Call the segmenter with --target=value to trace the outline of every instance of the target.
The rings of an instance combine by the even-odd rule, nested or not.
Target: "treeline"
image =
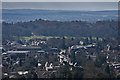
[[[40,35],[47,36],[66,36],[83,37],[87,37],[91,36],[98,37],[117,37],[118,33],[117,30],[118,32],[118,26],[117,21],[98,21],[95,23],[90,23],[83,21],[78,21],[64,22],[54,21],[42,20],[40,19],[38,20],[26,22],[19,22],[14,24],[12,23],[7,23],[3,22],[2,30],[3,34],[3,39],[11,39],[15,36],[19,37],[24,36]]]

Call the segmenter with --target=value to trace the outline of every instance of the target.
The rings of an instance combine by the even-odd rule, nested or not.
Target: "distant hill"
[[[3,30],[3,39],[9,39],[13,37],[14,36],[19,36],[17,37],[24,36],[38,35],[49,36],[70,36],[87,37],[91,36],[98,37],[117,37],[118,34],[117,29],[118,31],[118,26],[117,21],[97,21],[96,23],[92,23],[81,21],[72,21],[64,22],[54,21],[42,20],[41,19],[37,20],[28,22],[21,22],[13,24],[3,22],[3,26],[1,27],[3,27],[2,32]]]
[[[36,9],[38,10],[30,9],[3,9],[2,12],[2,17],[3,21],[10,23],[14,22],[12,23],[14,23],[23,21],[22,22],[28,21],[27,22],[31,20],[40,19],[54,21],[71,21],[78,20],[91,22],[95,22],[99,20],[117,20],[118,16],[117,17],[118,13],[118,10],[111,10],[95,11],[90,11],[74,10],[46,10]]]

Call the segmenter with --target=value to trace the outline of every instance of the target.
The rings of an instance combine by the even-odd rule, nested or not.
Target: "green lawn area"
[[[40,39],[47,39],[47,40],[51,38],[58,38],[62,39],[64,37],[58,36],[39,36],[35,35],[33,36],[28,37],[24,36],[26,37],[21,37],[21,39],[29,40],[37,38]],[[77,38],[86,39],[88,38],[89,41],[90,39],[90,37],[75,37],[68,36],[64,36],[65,39],[70,39],[75,38],[73,39]],[[97,37],[92,37],[92,40],[97,40]],[[98,40],[101,41],[104,39],[99,37]]]
[[[37,35],[33,36],[27,37],[23,37],[25,40],[29,40],[37,38],[39,39],[40,37],[40,39],[44,39],[57,38],[62,38],[64,37],[56,36],[35,36]],[[75,38],[76,37],[71,37],[63,36],[67,39]]]

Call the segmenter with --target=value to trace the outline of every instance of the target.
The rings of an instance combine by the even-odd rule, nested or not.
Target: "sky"
[[[93,11],[96,10],[94,11],[99,10],[117,10],[118,8],[118,3],[116,2],[3,2],[2,4],[2,8],[5,9],[41,9],[56,10],[91,10]]]
[[[3,2],[118,2],[120,0],[0,0]]]

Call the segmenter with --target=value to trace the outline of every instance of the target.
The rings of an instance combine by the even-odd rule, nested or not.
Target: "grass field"
[[[33,35],[35,36],[25,37],[20,38],[22,39],[29,40],[37,38],[38,39],[47,39],[47,40],[51,38],[57,38],[55,39],[59,38],[62,39],[64,37],[56,36],[41,36]],[[72,39],[79,38],[84,39],[88,38],[89,41],[90,39],[90,37],[76,37],[64,36],[65,39],[70,39],[74,38]],[[92,37],[92,40],[97,40],[97,37]],[[101,41],[104,39],[99,37],[98,40]],[[113,39],[114,39],[114,38],[113,37]]]
[[[22,37],[26,40],[29,40],[37,38],[40,39],[47,39],[54,38],[58,38],[62,39],[63,37],[56,36],[38,36],[34,35],[36,36],[24,37]],[[72,37],[64,36],[65,37],[63,38],[69,39],[74,38],[76,37]]]

